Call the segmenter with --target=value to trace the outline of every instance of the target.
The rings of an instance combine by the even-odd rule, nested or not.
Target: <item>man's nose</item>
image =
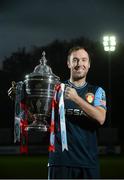
[[[77,66],[79,66],[83,63],[82,62],[79,58],[77,61]]]

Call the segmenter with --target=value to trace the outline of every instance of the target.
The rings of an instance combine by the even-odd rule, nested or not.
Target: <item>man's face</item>
[[[67,62],[68,67],[70,70],[71,76],[73,79],[74,80],[79,80],[85,78],[87,74],[90,67],[89,55],[88,54],[84,49],[80,49],[80,50],[75,51],[71,53],[69,60]]]

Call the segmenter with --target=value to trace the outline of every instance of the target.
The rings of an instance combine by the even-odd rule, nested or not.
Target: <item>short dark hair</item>
[[[83,49],[88,53],[89,59],[90,64],[91,63],[91,59],[88,51],[85,47],[81,46],[73,46],[73,47],[69,49],[68,53],[67,60],[69,60],[70,56],[72,53],[73,52],[77,51],[81,49]]]

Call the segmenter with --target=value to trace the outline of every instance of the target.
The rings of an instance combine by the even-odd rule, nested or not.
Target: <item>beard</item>
[[[72,77],[73,80],[76,81],[83,79],[86,77],[86,74],[73,74]]]
[[[86,78],[87,72],[89,71],[77,71],[79,70],[75,71],[76,70],[72,71],[72,76],[73,80],[77,81],[82,79]]]

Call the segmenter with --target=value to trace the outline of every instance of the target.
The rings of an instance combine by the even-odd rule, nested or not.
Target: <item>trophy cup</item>
[[[51,106],[51,104],[55,88],[55,85],[59,84],[60,82],[59,83],[60,78],[53,73],[51,67],[46,64],[47,62],[47,60],[45,56],[45,52],[42,53],[42,57],[40,60],[40,64],[35,67],[33,72],[25,76],[24,84],[25,84],[26,99],[26,103],[28,107],[29,111],[33,118],[33,122],[30,123],[27,127],[27,131],[33,129],[37,129],[43,131],[43,132],[48,130],[49,125],[48,124],[48,120],[50,116]]]
[[[48,130],[49,126],[49,122],[51,113],[51,105],[53,96],[54,94],[56,84],[60,84],[60,78],[53,73],[51,67],[47,65],[47,61],[45,56],[45,52],[43,52],[40,60],[40,64],[35,67],[33,72],[25,76],[25,77],[24,81],[19,82],[16,84],[13,80],[12,85],[12,86],[8,91],[8,95],[12,100],[14,96],[15,98],[15,110],[16,114],[15,127],[19,128],[20,124],[20,120],[18,119],[22,119],[23,113],[19,110],[21,100],[18,104],[17,99],[23,96],[18,94],[24,94],[24,102],[26,105],[28,117],[28,125],[27,125],[25,130],[27,131],[34,130],[39,130],[43,132],[49,131]],[[23,90],[22,88],[23,85]]]

